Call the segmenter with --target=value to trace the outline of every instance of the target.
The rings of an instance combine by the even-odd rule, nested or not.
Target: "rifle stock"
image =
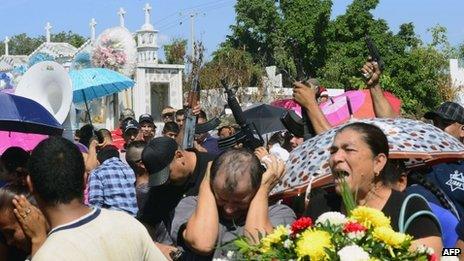
[[[222,139],[218,140],[218,145],[221,150],[226,150],[224,149],[230,148],[240,143],[245,147],[252,150],[264,145],[264,141],[262,137],[253,123],[249,123],[243,116],[243,112],[233,91],[227,84],[223,82],[224,89],[227,95],[227,102],[237,124],[240,126],[241,130],[232,136]]]

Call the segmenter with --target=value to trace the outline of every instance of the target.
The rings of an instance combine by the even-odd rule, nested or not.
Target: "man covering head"
[[[252,153],[244,149],[229,149],[220,155],[211,165],[210,176],[206,176],[201,186],[198,197],[186,197],[178,204],[172,224],[171,236],[178,244],[186,249],[186,260],[196,260],[206,256],[214,255],[214,258],[220,258],[224,256],[218,247],[240,235],[251,237],[256,241],[259,233],[267,233],[272,230],[273,226],[290,224],[295,218],[293,211],[287,206],[278,204],[269,206],[268,201],[269,193],[280,178],[284,170],[284,163],[273,155],[266,158],[267,171],[265,171],[256,156]]]
[[[164,256],[153,243],[145,228],[137,220],[122,212],[96,208],[89,208],[82,203],[84,186],[84,174],[85,168],[82,155],[76,146],[71,142],[61,137],[51,137],[41,142],[33,151],[29,163],[30,176],[28,184],[40,208],[49,222],[51,229],[45,242],[35,254],[33,259],[38,261],[73,260],[165,260]]]

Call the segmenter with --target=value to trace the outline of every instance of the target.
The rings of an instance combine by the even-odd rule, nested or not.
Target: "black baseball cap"
[[[169,179],[170,173],[169,166],[174,158],[175,153],[178,148],[178,144],[174,139],[167,137],[158,137],[151,140],[147,145],[142,152],[142,161],[149,174],[149,186],[153,187],[162,185],[167,183]]]
[[[139,121],[140,125],[143,121],[144,122],[154,123],[154,121],[153,117],[149,114],[142,114],[141,116],[140,114]]]
[[[129,130],[132,129],[134,129],[138,130],[139,128],[139,124],[136,120],[132,119],[128,119],[124,124],[123,128],[124,132],[124,133]]]
[[[460,105],[458,103],[452,102],[445,102],[440,105],[436,111],[432,112],[427,112],[424,116],[424,118],[433,120],[435,117],[439,117],[442,119],[450,121],[457,122],[461,124],[464,124],[464,108]]]

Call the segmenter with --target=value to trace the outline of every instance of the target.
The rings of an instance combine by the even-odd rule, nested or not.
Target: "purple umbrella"
[[[40,104],[30,99],[6,93],[0,93],[0,130],[27,133],[32,133],[48,135],[61,135],[63,131],[61,124]]]

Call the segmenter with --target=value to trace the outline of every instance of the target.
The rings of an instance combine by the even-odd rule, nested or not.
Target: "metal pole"
[[[88,103],[86,97],[85,92],[83,89],[82,91],[84,99],[87,112],[88,116],[89,116],[89,120],[90,124],[91,125],[93,126],[91,118],[90,111],[88,105]]]

